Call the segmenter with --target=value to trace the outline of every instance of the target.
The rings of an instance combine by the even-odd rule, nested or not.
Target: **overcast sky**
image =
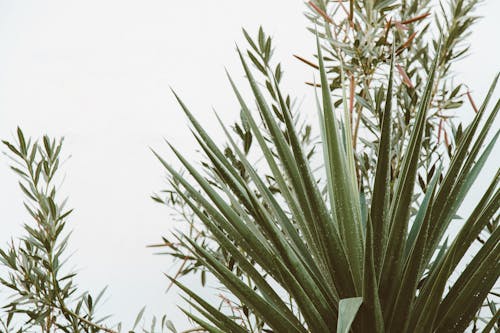
[[[292,54],[311,55],[314,49],[314,39],[305,29],[304,6],[302,1],[266,0],[116,1],[107,0],[63,1],[0,1],[0,139],[11,139],[18,124],[29,135],[37,137],[43,134],[66,137],[64,153],[72,156],[64,166],[66,177],[62,191],[70,196],[69,205],[76,208],[69,225],[74,231],[71,241],[74,252],[71,264],[78,269],[81,288],[96,291],[109,284],[108,298],[102,313],[115,313],[115,319],[130,322],[141,307],[147,304],[150,313],[165,314],[183,328],[187,324],[175,306],[179,301],[174,290],[165,295],[167,282],[162,272],[175,272],[168,258],[154,255],[144,246],[156,242],[174,226],[167,209],[156,204],[149,198],[152,193],[165,187],[164,172],[150,152],[149,146],[166,153],[163,138],[167,138],[189,156],[194,156],[195,145],[187,130],[186,122],[168,87],[173,86],[213,133],[216,128],[211,108],[215,107],[225,121],[231,121],[238,116],[238,109],[226,81],[224,67],[228,68],[239,79],[241,72],[235,52],[235,42],[242,44],[241,26],[254,33],[260,24],[275,38],[276,56],[284,65],[286,86],[294,96],[306,101],[304,112],[315,111],[307,105],[309,91],[302,82],[312,79],[312,72],[292,58]],[[469,84],[478,103],[499,67],[500,47],[498,42],[500,1],[488,0],[478,12],[486,17],[475,26],[470,57],[456,65],[460,80]],[[20,235],[22,223],[27,221],[16,179],[9,170],[7,158],[0,159],[0,201],[2,216],[0,227],[0,245],[13,236]],[[496,166],[492,166],[480,179],[486,184]],[[458,112],[471,112],[468,107]]]

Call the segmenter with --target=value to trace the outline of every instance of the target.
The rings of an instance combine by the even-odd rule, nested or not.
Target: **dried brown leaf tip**
[[[297,55],[293,55],[295,58],[312,67],[316,69],[319,69],[319,66],[318,66],[312,62],[302,57]]]
[[[397,29],[402,30],[408,30],[409,28],[405,25],[400,22],[396,21],[393,24],[395,25]]]
[[[432,13],[428,12],[427,13],[411,18],[407,20],[402,21],[400,22],[401,24],[406,25],[422,20],[429,16]]]
[[[316,5],[313,1],[309,1],[308,4],[321,16],[328,22],[332,24],[333,24],[333,20],[329,17],[327,13]]]
[[[386,23],[384,31],[384,36],[383,38],[384,42],[387,42],[387,40],[391,26],[392,26],[392,18],[388,19],[390,20],[386,20]]]
[[[396,67],[400,75],[401,76],[404,83],[406,85],[410,88],[414,89],[414,86],[411,81],[409,77],[404,69],[401,65],[396,65]]]
[[[441,118],[439,122],[438,132],[437,139],[438,144],[440,142],[441,134],[442,130],[443,132],[443,119]]]
[[[349,109],[351,114],[352,114],[354,107],[355,86],[355,82],[354,75],[351,74],[350,79],[350,86],[349,105]]]
[[[424,19],[430,15],[430,11],[426,13],[412,18],[406,20],[400,21],[392,21],[392,25],[396,26],[398,30],[409,30],[408,25],[412,23],[420,21]],[[389,25],[391,24],[390,22]]]
[[[478,109],[471,95],[469,89],[466,93],[469,101],[475,113],[478,113]]]
[[[443,128],[444,139],[446,147],[449,147],[450,145],[450,144],[446,130]]]
[[[305,84],[311,86],[320,88],[318,87],[321,87],[321,84],[314,83],[310,82],[305,82]]]
[[[415,37],[417,33],[418,32],[415,32],[411,34],[406,42],[399,47],[396,51],[396,55],[398,55],[411,45],[411,44]]]

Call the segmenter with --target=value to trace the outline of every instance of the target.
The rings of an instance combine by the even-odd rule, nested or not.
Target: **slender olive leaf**
[[[18,168],[17,168],[13,166],[10,167],[10,168],[24,179],[28,178],[28,175],[23,171]]]
[[[266,70],[265,68],[253,54],[249,51],[247,51],[247,54],[249,58],[250,58],[252,62],[255,66],[262,74],[266,75]]]
[[[37,200],[34,195],[30,192],[23,183],[20,182],[18,183],[20,187],[26,196],[33,201],[35,201],[36,202]]]
[[[178,333],[178,332],[175,327],[172,321],[170,320],[166,320],[166,316],[164,315],[162,319],[162,327],[165,326],[166,326],[169,330],[170,331],[174,333]]]
[[[339,318],[337,324],[337,333],[349,333],[352,324],[360,307],[363,302],[363,297],[356,297],[354,298],[341,299],[339,303]]]
[[[17,132],[19,143],[19,147],[21,152],[25,157],[27,154],[27,147],[25,139],[21,129],[18,126],[17,131]]]
[[[43,143],[45,150],[46,151],[49,158],[51,158],[52,155],[52,151],[50,142],[50,138],[48,136],[44,136],[43,139]]]
[[[249,44],[254,50],[255,52],[259,53],[259,49],[258,48],[254,42],[253,40],[245,29],[242,29],[242,31],[244,35],[245,38]]]
[[[382,9],[390,6],[397,0],[383,0],[381,1],[375,1],[375,4],[374,9],[377,10],[382,10]],[[352,0],[351,2],[353,2]]]
[[[8,142],[3,140],[2,143],[12,152],[19,157],[23,157],[21,153],[15,148],[15,146]]]
[[[134,324],[132,330],[135,329],[138,324],[142,318],[144,314],[146,307],[145,305],[140,311],[137,316],[134,322]]]

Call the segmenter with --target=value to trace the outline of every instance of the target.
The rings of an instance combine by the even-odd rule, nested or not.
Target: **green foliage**
[[[455,61],[464,57],[469,49],[466,39],[470,35],[472,26],[478,19],[473,12],[481,1],[475,0],[451,0],[446,3],[428,0],[380,1],[350,1],[348,6],[342,2],[326,0],[309,1],[306,15],[314,25],[310,30],[319,35],[325,52],[324,60],[330,88],[334,97],[335,107],[343,103],[343,90],[349,89],[349,101],[343,105],[350,112],[353,147],[357,150],[356,161],[359,167],[359,179],[367,196],[372,195],[370,185],[373,181],[373,171],[377,162],[383,110],[383,100],[387,92],[388,71],[387,66],[391,57],[391,48],[395,46],[396,58],[397,79],[401,84],[395,85],[394,93],[396,97],[394,101],[398,107],[393,116],[391,139],[391,181],[401,172],[403,151],[408,127],[413,120],[418,102],[423,96],[425,84],[430,75],[432,59],[439,56],[431,98],[432,103],[426,121],[426,131],[423,141],[423,151],[420,158],[419,185],[423,190],[432,176],[431,172],[437,168],[436,160],[450,155],[455,147],[452,120],[456,108],[462,106],[466,96],[470,96],[464,85],[460,84],[453,78],[452,66]],[[437,48],[441,38],[442,47],[438,53]]]
[[[45,332],[86,332],[90,333],[101,332],[116,333],[121,331],[121,324],[108,326],[109,316],[98,318],[96,312],[107,288],[96,295],[80,291],[76,283],[76,273],[65,269],[68,258],[66,253],[70,237],[66,226],[72,210],[65,208],[67,200],[61,200],[57,195],[60,179],[59,174],[62,163],[61,156],[63,140],[55,140],[45,136],[40,142],[27,139],[18,127],[16,142],[2,141],[8,150],[12,170],[16,173],[20,180],[19,185],[25,196],[24,205],[32,220],[24,225],[24,235],[17,241],[12,240],[7,249],[0,249],[0,264],[5,267],[5,275],[0,276],[0,284],[10,291],[8,302],[3,306],[0,315],[0,333]],[[154,316],[149,327],[142,327],[144,308],[137,317],[134,326],[141,326],[143,332],[177,332],[165,315],[158,322]]]
[[[441,107],[436,103],[443,100],[437,87],[446,84],[453,53],[473,20],[454,20],[470,22],[453,34],[450,25],[441,29],[442,38],[434,43],[434,56],[426,43],[419,51],[399,42],[398,25],[406,25],[425,19],[423,15],[392,25],[385,20],[386,6],[370,16],[366,6],[393,5],[395,1],[377,2],[353,2],[357,12],[346,19],[347,25],[382,24],[385,32],[383,44],[366,45],[365,52],[380,52],[381,56],[363,64],[354,60],[365,61],[371,56],[352,52],[348,61],[347,45],[338,45],[338,34],[349,30],[339,24],[336,36],[318,32],[317,64],[303,60],[320,72],[318,111],[320,123],[322,162],[320,168],[315,168],[294,118],[288,95],[281,91],[279,78],[254,55],[240,56],[256,107],[246,102],[239,88],[229,79],[241,109],[246,130],[253,139],[253,152],[263,160],[257,164],[245,148],[245,137],[238,133],[236,138],[222,123],[228,145],[220,148],[181,100],[177,97],[193,128],[193,132],[205,155],[202,172],[172,147],[187,173],[176,171],[169,162],[157,155],[168,172],[175,204],[186,209],[190,225],[205,226],[194,238],[188,233],[176,233],[174,242],[166,243],[174,254],[192,261],[194,267],[209,271],[226,287],[235,308],[245,309],[244,314],[229,313],[222,307],[212,306],[178,281],[179,273],[171,279],[191,298],[188,302],[202,317],[189,313],[190,317],[209,332],[324,332],[334,330],[360,332],[457,332],[476,324],[478,314],[498,278],[500,250],[498,246],[499,173],[494,179],[473,212],[465,219],[457,236],[449,235],[449,228],[495,144],[499,132],[483,147],[500,105],[488,108],[498,77],[471,124],[455,136],[454,146],[445,141],[448,158],[441,153],[439,133],[433,142],[431,129]],[[348,96],[347,89],[354,76],[378,76],[375,86],[366,86],[364,95]],[[251,49],[264,53],[271,48],[260,29],[256,42],[245,33]],[[357,135],[356,122],[362,122],[377,138],[362,149],[356,148],[356,142],[368,143],[370,138]],[[419,53],[414,76],[408,75],[400,66],[412,57],[402,51]],[[476,1],[464,8],[461,1],[450,2],[454,15],[469,14]],[[327,32],[334,21],[318,4],[310,3],[314,11],[324,18]],[[487,229],[489,234],[478,253],[469,252],[473,243]],[[359,118],[353,121],[354,106],[360,110],[371,109],[377,112],[366,116],[358,111]],[[404,13],[419,14],[418,1],[408,8],[403,1]],[[248,63],[265,76],[265,84],[259,84]],[[472,255],[463,273],[458,264]],[[360,163],[365,153],[374,156],[365,164]],[[497,324],[494,317],[487,325],[491,330]],[[225,153],[229,148],[233,157],[227,160]],[[354,303],[361,298],[359,311]],[[404,82],[414,77],[416,84]],[[461,89],[454,87],[452,97]],[[376,40],[364,33],[363,38]],[[403,77],[399,83],[395,73]],[[497,311],[492,307],[493,318]]]
[[[283,72],[280,63],[273,64],[273,47],[271,38],[260,28],[256,38],[252,39],[247,31],[242,31],[250,48],[245,52],[252,63],[258,71],[268,97],[271,102],[271,109],[277,118],[286,140],[289,140],[284,118],[280,110],[280,103],[285,103],[292,111],[292,120],[300,132],[299,138],[307,153],[307,159],[311,160],[316,150],[315,143],[318,139],[312,136],[311,126],[301,120],[299,111],[290,96],[281,96],[281,102],[273,82],[280,83],[283,77]],[[210,231],[206,230],[189,207],[184,202],[175,189],[171,188],[151,197],[157,202],[166,204],[175,211],[173,218],[188,223],[187,234],[199,244],[206,244],[214,241]],[[181,261],[179,268],[175,276],[177,278],[195,272],[200,272],[201,282],[205,284],[206,272],[196,257],[190,255],[182,245],[174,240],[163,237],[162,243],[150,246],[154,248],[168,248],[163,253]],[[242,151],[253,163],[258,164],[261,157],[254,153],[255,140],[249,123],[244,112],[240,111],[240,119],[233,124],[231,130],[236,135],[238,145]],[[236,170],[245,181],[250,181],[249,175],[231,145],[226,145],[221,153]],[[270,172],[266,172],[265,181],[270,191],[274,194],[279,193],[278,180]],[[228,266],[232,266],[233,260],[222,249],[218,256],[225,261]],[[264,140],[269,140],[270,134],[264,125],[262,132]],[[202,166],[210,170],[210,159],[202,162]],[[195,119],[191,117],[196,127],[201,129],[201,125]],[[270,153],[276,155],[274,148],[270,146]],[[186,106],[179,100],[182,106],[186,110]],[[206,136],[201,136],[202,139],[210,139]]]
[[[327,77],[320,46],[318,48],[322,103],[318,106],[324,139],[321,144],[324,155],[323,167],[326,180],[316,181],[286,103],[279,104],[286,128],[287,138],[280,126],[280,121],[264,97],[244,57],[240,54],[245,74],[257,105],[258,117],[254,114],[231,79],[233,90],[279,190],[274,193],[222,124],[229,143],[238,157],[249,180],[224,157],[223,151],[210,138],[184,104],[180,102],[193,126],[193,132],[210,163],[202,174],[173,147],[174,153],[187,170],[189,177],[182,175],[157,154],[170,175],[173,188],[210,232],[219,249],[210,244],[199,245],[195,240],[181,234],[176,239],[235,296],[248,308],[262,328],[280,332],[324,332],[347,324],[356,311],[352,303],[343,313],[342,302],[362,296],[362,305],[351,326],[352,331],[406,332],[463,331],[473,319],[498,278],[500,251],[496,228],[461,273],[457,266],[486,225],[497,218],[499,206],[498,172],[471,215],[466,218],[459,233],[436,259],[435,254],[467,193],[492,150],[498,136],[498,131],[485,148],[481,148],[500,107],[500,101],[487,111],[498,77],[458,146],[449,164],[438,167],[428,185],[424,200],[419,205],[413,201],[418,168],[439,58],[435,58],[412,126],[403,151],[401,171],[395,179],[394,188],[387,180],[388,158],[383,157],[391,148],[390,132],[393,112],[391,88],[384,100],[385,110],[376,175],[373,201],[366,203],[369,213],[365,225],[361,212],[360,194],[353,165],[354,153],[347,144],[348,116],[336,117],[327,87]],[[195,320],[208,331],[237,332],[253,331],[242,323],[242,318],[235,319],[205,302],[176,281],[189,296],[204,319]],[[219,254],[221,248],[232,258],[233,267],[229,268]],[[279,101],[283,95],[275,79],[274,85]],[[418,207],[416,216],[409,214],[414,203]],[[453,272],[459,274],[458,280],[450,281]],[[389,72],[389,87],[393,85],[393,75]],[[488,119],[479,128],[479,123],[487,115]]]
[[[7,250],[0,249],[0,261],[8,270],[8,276],[0,279],[0,283],[12,292],[9,302],[4,306],[7,316],[3,323],[2,332],[27,332],[37,327],[41,332],[51,332],[56,330],[64,332],[95,332],[99,331],[114,332],[99,325],[104,319],[95,318],[95,309],[104,294],[104,290],[95,297],[87,293],[79,294],[74,278],[76,274],[66,270],[64,264],[67,259],[65,255],[69,237],[65,230],[67,219],[72,211],[65,208],[66,200],[59,201],[56,194],[57,176],[61,162],[60,155],[63,141],[50,140],[46,135],[40,143],[25,139],[22,131],[18,129],[16,143],[3,142],[10,151],[12,162],[11,168],[20,178],[19,184],[26,198],[24,205],[32,218],[32,222],[24,225],[26,233],[18,242],[13,241]]]
[[[220,122],[228,142],[220,147],[179,97],[175,95],[191,123],[193,133],[204,154],[201,170],[171,147],[184,169],[180,172],[155,152],[169,174],[170,189],[152,199],[173,207],[188,227],[157,246],[169,248],[167,254],[183,261],[170,283],[181,289],[191,310],[183,310],[197,327],[185,332],[459,332],[471,327],[486,332],[499,330],[497,297],[493,289],[500,272],[498,217],[500,201],[499,170],[470,215],[460,218],[457,214],[495,145],[499,132],[489,135],[500,106],[500,101],[489,107],[499,75],[479,109],[467,90],[451,81],[453,62],[468,53],[467,37],[476,18],[473,13],[480,0],[451,0],[434,8],[431,1],[404,0],[308,1],[308,16],[317,42],[314,62],[295,56],[316,70],[320,81],[307,83],[315,88],[319,126],[318,140],[309,125],[299,118],[301,110],[281,88],[283,73],[280,63],[274,65],[272,40],[260,28],[255,39],[243,31],[249,46],[247,52],[238,51],[252,96],[252,104],[228,74],[229,80],[240,108],[240,118],[230,129]],[[56,195],[62,142],[44,137],[39,143],[26,138],[18,128],[16,143],[4,141],[26,199],[25,206],[33,220],[24,226],[25,235],[0,251],[0,262],[7,270],[0,283],[12,293],[0,319],[0,332],[121,332],[122,324],[110,325],[108,317],[96,318],[96,309],[105,291],[93,296],[76,288],[76,273],[66,270],[68,239],[66,224],[71,212]],[[212,305],[178,279],[182,276],[199,270],[203,285],[210,273],[224,285],[219,305]],[[178,332],[165,316],[145,327],[144,307],[135,318],[132,331],[157,332]],[[468,126],[452,123],[453,109],[461,107],[466,96],[477,114]],[[449,231],[451,223],[461,226],[456,234]],[[485,309],[491,313],[491,318],[484,317]]]

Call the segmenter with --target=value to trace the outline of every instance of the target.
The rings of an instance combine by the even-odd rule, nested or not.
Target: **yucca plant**
[[[407,0],[401,1],[352,1],[312,0],[306,2],[306,17],[314,24],[308,29],[319,37],[334,107],[344,106],[345,96],[349,113],[357,178],[363,200],[372,201],[372,188],[378,157],[378,147],[389,72],[388,61],[393,45],[397,55],[394,91],[396,106],[393,115],[391,138],[391,166],[390,181],[394,187],[395,178],[401,170],[403,149],[409,140],[408,130],[425,87],[433,59],[437,53],[440,35],[443,41],[435,76],[435,87],[432,92],[430,108],[427,113],[424,136],[417,175],[418,187],[414,194],[414,204],[420,202],[439,163],[448,163],[463,132],[463,125],[453,120],[455,110],[468,100],[477,112],[476,106],[468,89],[453,73],[452,66],[455,61],[465,56],[469,48],[467,41],[471,28],[478,18],[473,12],[483,2],[476,0],[450,0],[443,4],[432,1]],[[284,75],[281,64],[274,64],[272,39],[266,35],[261,27],[254,39],[243,29],[248,48],[244,52],[256,70],[256,81],[265,86],[264,93],[283,127],[284,119],[274,110],[279,110],[277,94],[273,85],[273,74],[279,85]],[[211,235],[173,190],[168,189],[166,194],[155,195],[153,199],[174,208],[174,217],[189,222],[189,236],[202,245],[210,241]],[[200,271],[202,283],[206,281],[206,272],[196,258],[188,254],[181,244],[164,237],[163,246],[167,246],[169,255],[180,260],[176,277]],[[237,142],[252,163],[260,157],[252,153],[253,136],[246,121],[242,118],[232,126],[238,138]],[[307,122],[297,130],[309,158],[314,160],[316,137]],[[282,98],[291,105],[292,121],[297,122],[299,117],[306,120],[307,114],[298,109],[290,96],[286,95]],[[318,55],[294,55],[317,73],[318,65],[308,59]],[[230,146],[223,149],[226,156],[236,168],[240,169],[240,164]],[[273,176],[264,171],[261,176],[267,180],[272,191],[278,191]],[[229,267],[233,261],[221,250],[218,254]],[[305,84],[313,86],[320,85],[312,79]],[[417,205],[412,205],[412,214],[416,213]],[[487,232],[495,226],[488,225]]]
[[[229,302],[234,298],[243,305],[241,309],[225,310],[212,305],[175,279],[171,279],[190,297],[186,300],[199,314],[185,312],[208,332],[460,332],[468,327],[495,284],[499,271],[498,227],[475,254],[469,251],[473,242],[491,221],[497,221],[499,204],[498,171],[471,214],[465,219],[456,235],[450,233],[450,223],[457,218],[457,212],[495,145],[498,133],[483,147],[500,106],[500,101],[488,109],[497,81],[497,76],[474,119],[457,140],[457,147],[449,163],[440,163],[432,175],[422,200],[415,202],[414,197],[426,129],[440,58],[435,57],[405,136],[401,137],[402,152],[400,172],[391,180],[391,155],[393,116],[400,104],[395,93],[394,66],[399,57],[394,46],[389,54],[388,80],[377,147],[378,156],[371,188],[373,196],[367,201],[359,187],[345,83],[341,81],[344,93],[339,113],[334,106],[319,38],[317,48],[320,92],[317,105],[321,134],[322,165],[319,171],[312,168],[293,120],[289,101],[281,91],[275,74],[270,74],[277,107],[265,97],[244,56],[240,53],[241,61],[257,107],[255,113],[231,78],[230,82],[249,128],[265,161],[258,169],[249,159],[225,126],[220,123],[239,162],[237,169],[180,99],[180,105],[190,120],[194,135],[207,158],[203,173],[176,149],[171,148],[190,175],[185,177],[157,154],[169,174],[173,189],[213,236],[214,244],[200,244],[179,232],[176,239],[227,288]],[[483,330],[497,329],[497,312]],[[262,170],[269,171],[275,182],[272,189]],[[231,266],[219,255],[221,251],[231,258]],[[230,312],[242,310],[243,315],[235,316]],[[416,214],[411,214],[412,204],[417,206]],[[450,279],[455,272],[459,278]],[[462,260],[468,260],[464,269]]]

